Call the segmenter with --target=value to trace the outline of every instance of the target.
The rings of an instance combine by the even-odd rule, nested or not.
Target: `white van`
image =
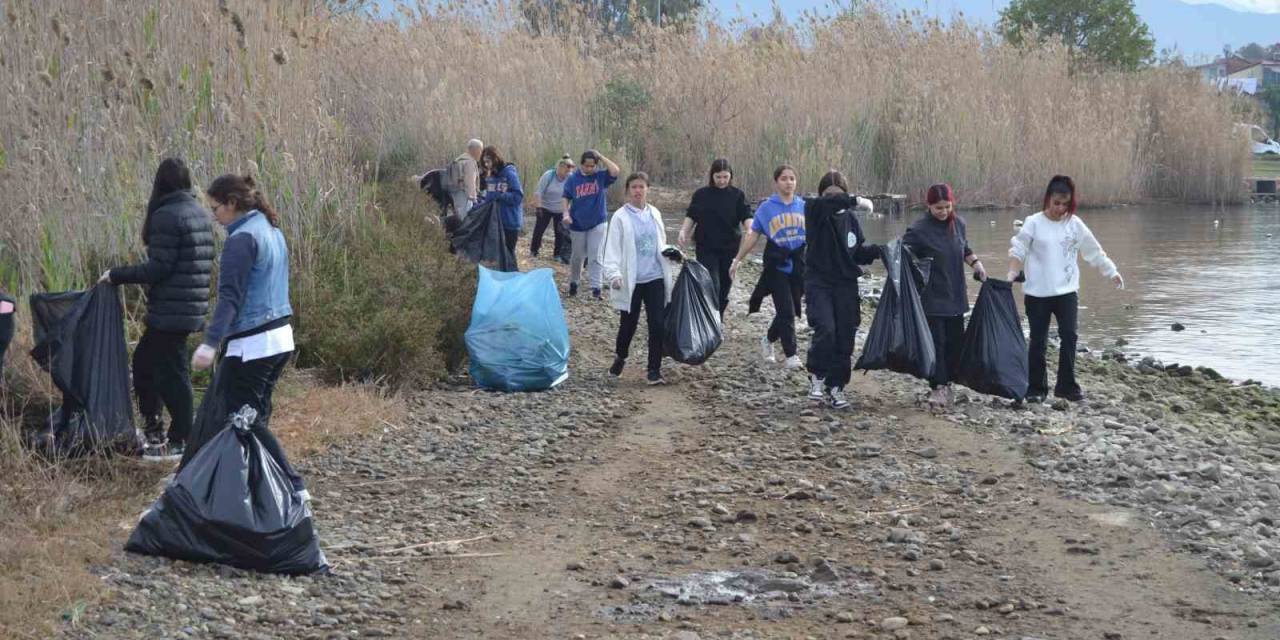
[[[1270,138],[1264,129],[1256,125],[1242,124],[1235,124],[1237,131],[1245,132],[1248,136],[1251,146],[1252,153],[1260,155],[1266,154],[1273,155],[1280,155],[1280,143]]]

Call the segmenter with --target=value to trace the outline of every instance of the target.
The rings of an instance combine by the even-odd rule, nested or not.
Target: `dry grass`
[[[0,418],[0,512],[0,636],[4,638],[41,638],[51,636],[58,625],[74,626],[83,612],[110,596],[96,572],[119,553],[139,513],[156,497],[168,468],[125,457],[99,458],[51,462],[32,455],[20,446],[20,427],[24,414],[37,421],[52,398],[42,397],[40,405],[14,406],[7,404]],[[406,409],[400,399],[365,386],[318,387],[306,374],[291,370],[279,387],[272,426],[290,455],[298,459],[323,454],[328,447],[344,439],[373,437],[394,425],[403,425]],[[8,372],[10,382],[36,381],[39,373]],[[6,394],[6,403],[17,399],[14,394]],[[14,345],[17,352],[30,346]]]

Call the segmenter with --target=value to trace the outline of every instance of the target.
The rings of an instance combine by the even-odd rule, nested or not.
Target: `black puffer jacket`
[[[137,283],[150,285],[147,295],[147,312],[144,320],[147,327],[160,331],[192,333],[203,329],[209,305],[209,288],[215,253],[211,216],[188,191],[180,191],[163,196],[148,220],[148,260],[141,264],[111,269],[110,278],[113,284]]]

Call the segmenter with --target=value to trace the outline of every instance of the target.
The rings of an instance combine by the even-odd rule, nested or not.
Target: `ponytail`
[[[280,227],[279,216],[274,208],[258,188],[257,183],[251,175],[242,175],[226,174],[215,179],[206,191],[209,197],[218,202],[231,205],[240,213],[255,210],[261,211],[270,224],[276,228]]]

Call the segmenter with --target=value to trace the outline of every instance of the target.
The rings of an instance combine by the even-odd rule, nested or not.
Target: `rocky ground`
[[[753,638],[1274,639],[1280,636],[1280,474],[1280,393],[1218,380],[1212,372],[1135,359],[1116,349],[1080,358],[1087,402],[1023,407],[962,391],[951,410],[931,413],[922,403],[924,383],[895,374],[854,374],[852,409],[832,411],[803,397],[804,374],[760,363],[757,343],[770,314],[744,315],[745,302],[735,299],[723,348],[706,367],[667,366],[668,386],[647,388],[637,365],[616,381],[605,375],[617,319],[607,304],[581,297],[565,301],[574,344],[569,381],[546,393],[504,394],[472,390],[464,379],[415,395],[410,419],[301,463],[315,495],[316,519],[334,576],[289,578],[126,555],[100,570],[114,597],[63,630],[73,638]],[[643,354],[643,328],[632,353]]]

